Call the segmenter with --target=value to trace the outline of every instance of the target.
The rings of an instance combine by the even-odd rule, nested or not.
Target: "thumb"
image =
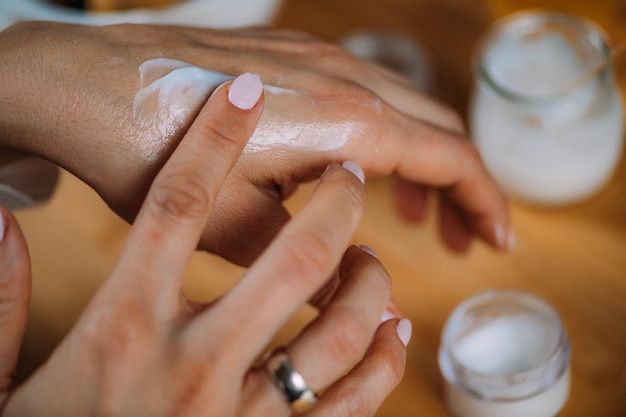
[[[0,399],[9,390],[17,364],[18,356],[26,323],[31,292],[31,270],[29,254],[23,235],[15,218],[6,208],[0,206]]]

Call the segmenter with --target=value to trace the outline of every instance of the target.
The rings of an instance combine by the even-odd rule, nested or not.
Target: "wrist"
[[[0,165],[10,163],[30,155],[36,155],[45,156],[43,147],[37,145],[40,141],[34,139],[43,136],[41,121],[45,113],[42,105],[45,92],[41,90],[34,74],[42,69],[42,65],[38,61],[44,59],[36,54],[40,40],[33,34],[35,23],[18,23],[0,32],[0,85]]]
[[[133,91],[126,91],[128,85],[136,86],[136,74],[131,71],[125,71],[128,81],[119,77],[114,64],[117,51],[109,47],[106,28],[43,22],[21,22],[0,33],[0,147],[0,166],[27,156],[36,156],[50,161],[74,174],[99,192],[109,204],[117,205],[116,196],[131,195],[136,207],[149,183],[145,176],[151,162],[158,168],[158,162],[141,160],[132,141],[136,130],[129,120]]]

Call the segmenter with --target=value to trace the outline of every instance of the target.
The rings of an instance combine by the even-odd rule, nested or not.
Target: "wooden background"
[[[378,413],[378,417],[447,416],[443,401],[442,384],[436,361],[440,331],[447,315],[463,299],[487,288],[518,288],[532,292],[548,300],[560,313],[571,338],[573,353],[573,386],[563,417],[609,417],[626,416],[626,164],[623,160],[613,180],[598,196],[583,204],[556,210],[543,210],[514,203],[512,210],[518,238],[518,249],[510,255],[497,254],[478,243],[466,257],[452,254],[440,244],[432,217],[423,225],[409,225],[400,220],[391,209],[388,182],[384,180],[368,182],[369,199],[366,214],[354,239],[375,249],[394,279],[394,296],[404,313],[414,323],[414,334],[408,349],[408,363],[404,380]],[[127,233],[128,226],[111,213],[95,193],[65,172],[53,201],[43,207],[20,212],[18,216],[29,242],[34,266],[34,291],[30,318],[21,359],[20,376],[24,377],[42,362],[75,321],[82,309],[111,269]],[[471,81],[469,62],[477,37],[493,18],[480,0],[288,0],[276,21],[277,26],[305,30],[330,41],[335,41],[355,30],[375,28],[394,28],[424,45],[436,67],[442,99],[464,113]],[[241,270],[206,254],[198,254],[193,260],[185,286],[187,293],[194,299],[210,299],[231,286]],[[622,14],[615,12],[608,28],[615,39],[626,38],[626,2],[596,1],[583,3],[594,9],[624,2]],[[310,314],[304,311],[278,339],[286,338],[300,327]],[[304,186],[289,203],[294,212],[309,194],[311,188]],[[626,62],[617,65],[617,74],[622,87],[626,87]]]

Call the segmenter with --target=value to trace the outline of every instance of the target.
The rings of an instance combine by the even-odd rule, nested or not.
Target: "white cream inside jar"
[[[583,75],[611,54],[608,42],[599,28],[587,21],[566,15],[540,12],[523,12],[497,23],[488,31],[476,55],[475,72],[476,81],[470,104],[470,125],[471,135],[487,168],[502,188],[515,198],[541,206],[559,206],[581,202],[595,195],[611,178],[617,167],[622,153],[624,137],[624,125],[621,95],[610,66],[586,79]],[[576,82],[585,78],[585,83]]]

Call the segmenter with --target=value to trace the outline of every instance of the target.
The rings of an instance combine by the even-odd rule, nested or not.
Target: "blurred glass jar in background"
[[[472,137],[487,167],[498,183],[513,196],[532,203],[544,205],[560,205],[578,202],[595,194],[610,178],[621,156],[623,137],[623,116],[621,98],[610,65],[582,84],[575,83],[588,71],[610,55],[610,48],[601,29],[590,21],[569,15],[537,11],[515,13],[497,22],[487,33],[475,56],[475,87],[470,104],[470,125]]]
[[[526,9],[535,8],[542,8],[557,12],[561,12],[583,16],[592,20],[602,27],[607,31],[611,33],[620,20],[626,19],[626,2],[623,0],[596,0],[592,1],[588,0],[483,0],[494,17],[501,17],[510,13]]]
[[[120,23],[141,23],[172,24],[218,28],[228,28],[272,24],[283,0],[123,0],[99,0],[69,1],[63,4],[91,6],[90,10],[60,5],[61,0],[0,0],[0,31],[17,21],[30,20],[43,20],[98,25]],[[137,5],[128,8],[123,3]]]

